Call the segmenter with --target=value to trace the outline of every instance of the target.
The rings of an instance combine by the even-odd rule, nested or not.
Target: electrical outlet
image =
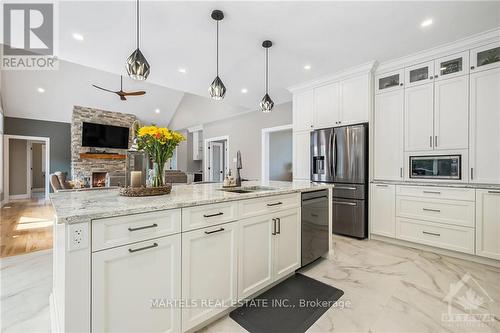
[[[88,223],[81,223],[79,224],[73,224],[69,226],[68,231],[68,250],[71,251],[82,249],[88,247]]]

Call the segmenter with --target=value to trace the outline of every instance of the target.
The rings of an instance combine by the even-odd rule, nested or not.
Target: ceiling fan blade
[[[147,92],[143,91],[136,91],[132,92],[123,92],[121,93],[125,96],[138,96],[143,95]]]
[[[92,86],[98,89],[108,92],[115,93],[119,93],[115,91],[114,91],[104,88],[101,87],[96,85],[92,84]]]

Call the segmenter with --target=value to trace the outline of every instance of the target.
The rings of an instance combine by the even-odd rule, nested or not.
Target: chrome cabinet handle
[[[127,229],[131,232],[145,229],[158,227],[158,224],[155,223],[150,225],[138,227],[134,228],[130,227]]]
[[[128,249],[129,253],[132,253],[145,250],[157,247],[159,245],[156,243],[151,244],[153,245],[146,246],[141,248],[133,249],[130,248]]]
[[[430,232],[422,231],[423,234],[435,236],[440,237],[440,234],[438,233],[434,233]]]
[[[422,208],[423,211],[436,212],[440,213],[442,211],[438,209],[436,209]]]
[[[471,168],[470,172],[471,174],[471,180],[474,179],[474,168]]]
[[[432,136],[430,136],[429,139],[430,139],[429,143],[431,148],[432,148],[432,144],[433,140],[432,141]]]
[[[487,192],[490,194],[500,194],[500,191],[490,190]]]
[[[302,200],[303,202],[306,201],[314,200],[324,198],[328,198],[328,196],[326,195],[322,196],[309,198],[303,199]]]
[[[276,235],[276,219],[274,218],[272,219],[273,223],[273,228],[272,235]]]
[[[387,187],[390,185],[382,184],[376,184],[377,187]]]
[[[270,207],[280,205],[284,203],[281,202],[278,202],[274,203],[269,203],[266,205]]]
[[[435,147],[439,146],[438,145],[438,136],[435,136],[435,141],[434,139],[435,143]]]
[[[216,230],[210,231],[205,231],[205,234],[211,234],[223,231],[226,229],[223,228],[221,228]]]
[[[432,194],[441,194],[441,192],[437,191],[428,191],[424,190],[423,193]]]
[[[276,233],[276,234],[280,234],[281,230],[281,222],[280,218],[276,218],[277,222],[277,226],[278,226]]]
[[[403,169],[401,166],[400,171],[400,178],[403,178]]]
[[[352,187],[334,187],[334,191],[335,189],[342,190],[355,190],[358,188]]]
[[[340,202],[336,201],[333,203],[343,205],[355,206],[357,205],[356,203],[346,202]]]
[[[218,213],[206,215],[206,214],[202,215],[206,218],[214,217],[223,215],[225,213],[221,212],[218,212]]]

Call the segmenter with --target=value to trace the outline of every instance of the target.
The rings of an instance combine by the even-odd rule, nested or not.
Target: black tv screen
[[[82,146],[87,147],[105,148],[128,149],[129,133],[129,128],[109,125],[104,125],[100,124],[83,122],[82,135]]]

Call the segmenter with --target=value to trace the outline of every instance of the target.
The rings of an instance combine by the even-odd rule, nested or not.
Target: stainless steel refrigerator
[[[327,182],[336,184],[333,190],[333,233],[366,239],[368,231],[367,221],[368,215],[368,123],[354,125],[317,130],[311,133],[311,181],[316,182]]]

